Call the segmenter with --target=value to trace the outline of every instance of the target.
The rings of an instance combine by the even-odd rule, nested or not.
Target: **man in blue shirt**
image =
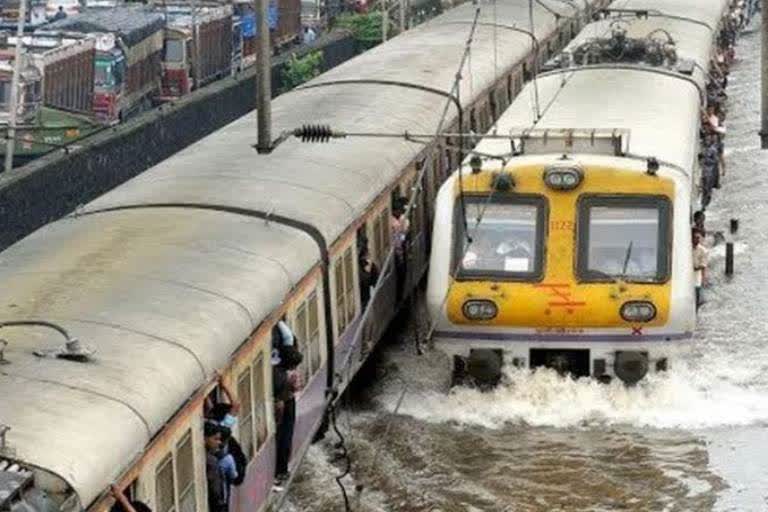
[[[229,443],[231,439],[231,430],[224,426],[219,425],[219,430],[221,433],[221,448],[217,454],[218,462],[218,467],[222,478],[223,502],[226,506],[225,510],[228,509],[231,493],[231,488],[233,484],[238,478],[238,473],[236,464],[233,456],[229,451]]]

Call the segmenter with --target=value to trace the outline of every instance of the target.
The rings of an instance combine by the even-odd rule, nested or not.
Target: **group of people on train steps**
[[[738,0],[735,7],[725,21],[718,36],[718,44],[710,66],[711,70],[707,84],[707,107],[703,110],[700,126],[701,150],[699,157],[701,173],[701,209],[694,214],[692,222],[692,240],[693,262],[695,277],[695,298],[697,311],[703,302],[703,288],[707,286],[708,252],[706,245],[705,211],[711,202],[713,191],[721,187],[721,178],[725,175],[724,142],[726,131],[725,123],[727,112],[726,106],[728,77],[730,69],[735,59],[735,45],[739,33],[750,21],[752,17],[759,9],[759,0]]]

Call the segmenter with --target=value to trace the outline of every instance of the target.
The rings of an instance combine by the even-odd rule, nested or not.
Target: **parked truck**
[[[98,118],[105,123],[116,123],[138,112],[151,108],[153,99],[159,95],[161,86],[162,54],[164,38],[164,16],[141,5],[120,5],[110,9],[87,10],[75,16],[54,22],[46,27],[46,31],[75,32],[93,35],[96,39],[95,83],[92,109]]]
[[[99,128],[88,116],[74,111],[43,105],[47,101],[68,105],[77,105],[90,98],[91,90],[83,85],[82,80],[70,79],[67,87],[43,73],[50,72],[55,76],[53,69],[65,63],[73,65],[72,74],[82,76],[82,64],[77,62],[77,57],[72,57],[73,47],[57,55],[56,50],[44,45],[44,49],[32,45],[22,55],[21,72],[18,86],[16,143],[14,149],[14,166],[22,164],[48,152],[71,144]],[[15,39],[11,45],[5,40],[0,46],[0,139],[6,140],[10,114],[10,97],[15,55]],[[0,158],[4,158],[6,145],[0,143]],[[70,94],[62,95],[66,90]],[[87,54],[87,50],[79,53]],[[91,70],[91,85],[93,74]],[[92,67],[92,55],[90,61]]]
[[[301,17],[302,7],[301,0],[271,0],[269,6],[269,25],[271,33],[271,41],[273,50],[277,52],[282,49],[301,42],[302,36],[302,21]],[[327,1],[326,4],[332,4],[333,2]]]
[[[23,37],[23,48],[31,63],[42,75],[42,101],[45,106],[87,114],[92,111],[94,82],[95,38],[78,34],[67,36],[63,34],[38,32]],[[0,38],[3,52],[13,52],[17,43],[15,35],[4,40]]]
[[[168,101],[176,99],[194,90],[231,73],[233,61],[233,11],[231,5],[218,5],[192,6],[188,4],[178,5],[166,5],[156,7],[165,14],[166,20],[165,37],[162,67],[162,83],[160,101]]]
[[[268,7],[268,24],[270,31],[272,51],[275,53],[292,45],[302,42],[302,9],[301,0],[270,0]],[[251,65],[256,61],[256,55],[258,28],[258,18],[254,9],[254,2],[248,1],[236,0],[234,4],[236,19],[241,22],[243,45],[242,55],[244,67]]]

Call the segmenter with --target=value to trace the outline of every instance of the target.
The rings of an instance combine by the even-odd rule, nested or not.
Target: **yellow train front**
[[[479,141],[465,167],[447,180],[437,196],[427,296],[436,347],[454,356],[454,377],[484,386],[497,384],[505,367],[533,368],[548,367],[564,373],[607,381],[617,378],[630,385],[676,364],[676,355],[689,349],[696,321],[695,291],[690,222],[697,198],[700,113],[706,104],[706,76],[721,19],[728,11],[728,0],[629,0],[623,9],[638,13],[634,18],[602,19],[587,26],[544,73],[528,84],[498,121],[490,134]],[[665,15],[644,16],[650,6]]]
[[[652,161],[595,155],[519,156],[506,165],[487,160],[473,170],[465,169],[461,185],[455,174],[439,192],[428,291],[429,310],[437,325],[434,339],[437,347],[454,356],[455,378],[460,381],[467,377],[481,385],[493,385],[500,379],[502,365],[530,368],[544,366],[577,376],[592,376],[604,381],[617,377],[626,383],[636,383],[650,372],[666,370],[670,359],[691,336],[695,320],[690,241],[687,179],[678,178]]]

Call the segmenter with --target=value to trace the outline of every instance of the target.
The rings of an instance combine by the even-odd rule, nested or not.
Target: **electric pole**
[[[19,94],[20,74],[22,70],[22,58],[24,27],[26,14],[26,4],[27,0],[20,0],[19,5],[17,31],[17,38],[14,57],[14,69],[11,84],[8,127],[7,130],[7,139],[5,161],[5,171],[8,172],[13,168],[13,160],[15,148],[15,143]]]
[[[761,149],[768,149],[768,0],[762,0],[761,19],[761,112],[761,129],[759,133],[761,140]]]
[[[268,23],[268,6],[269,0],[256,0],[258,21],[259,41],[257,52],[257,118],[258,140],[256,149],[260,153],[268,153],[272,150],[271,125],[271,58],[270,35]]]
[[[387,33],[389,20],[388,11],[386,0],[380,0],[381,5],[382,17],[382,42],[387,42]]]
[[[191,5],[191,9],[192,31],[194,47],[194,65],[192,71],[193,71],[194,89],[200,88],[201,70],[202,63],[200,59],[199,38],[199,26],[197,0],[192,0]]]

